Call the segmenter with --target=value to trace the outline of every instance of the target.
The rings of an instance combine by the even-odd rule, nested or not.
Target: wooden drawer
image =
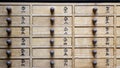
[[[17,60],[10,60],[12,64],[11,65],[12,68],[30,68],[29,63],[31,62],[27,59],[24,59],[23,61],[19,59],[15,59]],[[8,61],[6,60],[0,60],[0,64],[1,62],[0,67],[1,68],[7,68],[6,62]],[[22,64],[22,62],[23,62],[23,63]]]
[[[31,42],[32,46],[46,47],[51,47],[50,40],[52,40],[54,41],[53,44],[54,47],[60,46],[58,47],[65,47],[63,46],[67,47],[65,46],[71,46],[71,42],[72,44],[71,40],[72,42],[71,38],[32,38],[32,44]]]
[[[56,14],[60,14],[64,15],[68,14],[72,14],[72,6],[63,6],[65,5],[61,6],[46,6],[40,5],[42,6],[36,5],[31,8],[33,8],[32,12],[34,13],[32,14],[38,14],[47,15],[45,14],[50,15],[51,15],[50,10],[51,7],[54,7],[54,13]],[[40,10],[43,9],[45,10]]]
[[[43,17],[45,16],[41,17],[39,16],[35,16],[31,19],[33,19],[33,23],[32,24],[36,26],[51,26],[51,20],[50,22],[51,17]],[[54,24],[52,25],[57,26],[71,26],[72,24],[72,17],[71,17],[65,16],[67,17],[53,17],[54,21]],[[43,25],[43,23],[44,23],[44,24]]]
[[[92,17],[75,17],[75,26],[94,26],[93,21],[91,20],[96,19],[97,21],[95,25],[98,26],[104,26],[108,25],[109,26],[113,26],[113,17],[109,17],[108,15],[108,20],[109,23],[106,23],[106,19],[107,19],[106,17],[94,17],[96,18]]]
[[[10,37],[28,37],[29,35],[29,27],[23,27],[25,28],[21,27],[10,27],[11,31],[11,33]],[[0,30],[0,34],[1,32],[0,37],[8,37],[7,32],[6,31],[7,27],[1,27]]]
[[[71,58],[72,54],[70,53],[72,52],[71,49],[67,49],[69,48],[65,49],[53,49],[54,53],[53,57],[56,58],[62,58],[66,57],[67,58]],[[51,49],[35,49],[31,50],[33,51],[33,57],[36,58],[51,58],[51,57],[50,53]],[[66,56],[66,54],[67,54],[67,55]]]
[[[81,28],[75,28],[75,35],[86,35],[93,36],[93,29],[95,28],[89,27],[85,27]],[[105,27],[97,27],[94,29],[98,30],[96,31],[96,35],[113,35],[113,27],[108,27],[108,31],[107,32]]]
[[[11,41],[11,45],[9,46],[14,47],[24,47],[29,46],[29,42],[30,44],[29,39],[30,38],[9,38],[11,39],[5,38],[0,38],[1,43],[0,41],[0,47],[8,47],[7,40],[10,40]]]
[[[96,39],[92,38],[75,38],[75,46],[78,47],[94,47],[95,44],[97,47],[109,47],[107,46],[112,47],[113,47],[113,38],[107,38],[109,39],[105,38],[94,38]],[[94,42],[92,41],[95,41],[93,40],[97,41],[94,45]],[[107,40],[108,40],[108,41],[107,42]]]
[[[77,47],[75,50],[75,56],[79,58],[79,57],[82,58],[93,58],[94,56],[95,55],[97,59],[98,58],[102,58],[109,57],[113,57],[113,49],[111,48],[109,48],[108,53],[106,49],[106,48],[92,49],[86,48],[82,49],[84,48],[79,49]],[[96,54],[94,54],[93,55],[93,50],[96,50]],[[108,56],[108,54],[109,54],[109,55]]]
[[[29,54],[29,49],[10,49],[11,53],[11,56],[9,57],[14,58],[20,58],[23,57],[21,58],[25,57],[28,58],[30,53]],[[7,58],[7,54],[6,53],[7,49],[0,49],[0,54],[1,54],[0,58]],[[25,55],[22,55],[23,54]]]
[[[82,5],[78,5],[76,6],[75,7],[75,14],[85,14],[85,15],[89,14],[93,14],[93,8],[97,8],[97,14],[106,14],[107,12],[107,10],[108,8],[106,7],[109,7],[109,10],[108,9],[109,12],[109,14],[113,14],[113,6],[107,5],[109,6],[104,6],[100,5],[98,6],[86,5],[88,6]]]
[[[33,68],[51,68],[50,61],[49,59],[33,59]],[[63,59],[55,59],[54,62],[54,67],[57,68],[72,68],[72,60],[68,59],[67,61]]]
[[[5,16],[0,16],[1,24],[0,26],[8,26],[6,19],[9,19],[7,18],[11,19],[11,23],[10,26],[29,26],[30,22],[30,20],[29,16],[13,16],[9,17]]]
[[[55,27],[51,28],[54,29],[54,35],[67,35],[71,35],[72,31],[72,28],[70,27]],[[33,27],[33,35],[51,35],[50,32],[51,27]],[[67,34],[66,33],[67,31]]]
[[[92,62],[95,60],[92,59],[75,59],[75,68],[93,68],[93,66]],[[109,59],[109,61],[110,62],[106,63],[106,59],[96,59],[97,63],[96,67],[99,68],[113,68],[113,62],[114,64],[113,59]],[[108,64],[110,65],[107,65]]]
[[[21,6],[0,6],[0,15],[8,15],[7,12],[6,8],[9,7],[10,7],[12,11],[11,10],[11,15],[17,15],[24,14],[25,15],[31,13],[29,12],[30,10],[29,11],[30,7],[28,6],[23,6],[25,5]]]

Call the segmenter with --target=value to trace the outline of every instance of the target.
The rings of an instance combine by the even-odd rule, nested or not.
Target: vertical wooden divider
[[[75,68],[75,54],[74,56],[75,52],[74,54],[75,46],[75,32],[74,27],[75,29],[74,21],[75,17],[74,13],[76,12],[74,12],[75,6],[73,3],[72,8],[72,68]]]
[[[30,68],[32,68],[32,64],[33,66],[32,62],[33,58],[32,60],[32,44],[31,46],[32,38],[32,9],[33,11],[32,7],[32,3],[30,3]]]
[[[113,31],[114,35],[114,44],[113,42],[114,46],[114,68],[116,68],[117,65],[116,60],[117,62],[116,55],[117,57],[116,50],[117,52],[116,45],[117,47],[116,40],[117,42],[117,37],[116,30],[117,32],[116,27],[116,21],[117,23],[116,18],[116,3],[114,6],[114,11],[113,9],[114,13],[113,12],[114,16],[114,22],[113,20],[114,28],[114,33]]]

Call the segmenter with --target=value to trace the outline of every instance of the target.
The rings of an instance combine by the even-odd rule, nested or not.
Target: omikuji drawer
[[[93,8],[97,8],[97,14],[106,14],[107,12],[107,7],[109,7],[109,11],[108,9],[109,13],[109,14],[113,14],[113,6],[107,5],[109,6],[101,6],[103,5],[96,6],[86,5],[88,6],[82,5],[79,5],[75,6],[75,14],[85,14],[85,15],[89,14],[93,14]]]
[[[7,46],[16,47],[26,47],[30,46],[29,42],[30,44],[30,39],[28,38],[23,38],[25,37],[21,38],[8,38],[10,39],[6,38],[0,38],[1,43],[0,41],[0,47],[9,47]],[[9,44],[10,44],[10,45],[9,46]]]
[[[113,26],[113,17],[108,16],[100,17],[89,17],[85,16],[81,17],[82,16],[77,16],[73,19],[75,19],[75,26],[94,26],[93,20],[97,21],[95,23],[96,26],[107,26],[105,25],[109,26]],[[108,21],[105,20],[109,19],[108,20]]]
[[[75,59],[75,68],[93,68],[94,66],[93,65],[93,61],[96,61],[97,62],[96,67],[99,68],[113,68],[114,65],[112,64],[114,64],[113,59],[107,59],[109,60],[105,59],[95,59],[97,60],[91,59]]]
[[[108,27],[108,32],[105,27],[95,27],[97,28],[90,27],[86,27],[80,28],[82,27],[78,28],[79,27],[75,28],[75,35],[83,35],[81,36],[85,35],[86,37],[86,35],[90,36],[94,36],[94,34],[98,36],[101,35],[111,35],[112,37],[113,33],[113,27]],[[94,33],[93,30],[97,31]]]
[[[84,48],[76,48],[75,51],[75,56],[79,58],[100,58],[113,57],[113,53],[114,55],[113,51],[114,53],[113,48],[108,48],[108,50],[106,50],[106,48],[93,49],[87,48],[82,49]],[[93,50],[94,50],[94,51],[93,52]]]
[[[1,27],[0,30],[0,34],[1,32],[0,37],[7,37],[9,32],[10,36],[11,37],[28,37],[29,35],[29,27],[23,27],[25,28],[21,27],[10,27],[12,28],[5,27]],[[8,34],[7,32],[8,29]]]
[[[28,59],[22,59],[24,60],[20,59],[12,59],[11,61],[10,59],[11,65],[11,67],[14,68],[19,68],[17,67],[22,68],[30,68],[30,60]],[[6,63],[9,61],[5,60],[0,60],[0,64],[1,62],[0,67],[1,68],[7,68],[8,67]]]
[[[57,47],[67,47],[68,46],[69,47],[73,45],[71,45],[72,41],[71,43],[71,38],[67,37],[69,38],[61,38],[63,37],[59,38],[34,38],[36,37],[32,38],[32,42],[31,43],[34,48],[34,46],[43,47],[52,47],[50,46]],[[51,42],[50,41],[52,41],[52,45]]]
[[[54,61],[53,59],[54,65],[53,67],[58,68],[65,68],[63,67],[68,68],[72,68],[72,60],[70,59],[65,60],[67,59],[55,59]],[[42,68],[40,67],[45,68],[50,68],[51,67],[50,62],[52,60],[48,59],[33,59],[33,68]]]
[[[113,38],[106,38],[108,37],[104,38],[106,37],[102,38],[88,38],[76,37],[75,40],[75,47],[95,47],[93,46],[100,47],[113,47],[114,46],[113,43]]]
[[[55,5],[51,6],[47,6],[48,5],[45,6],[35,5],[32,7],[33,9],[32,11],[34,15],[35,14],[47,15],[51,15],[50,10],[51,7],[55,8],[54,9],[54,13],[55,15],[58,14],[63,15],[72,14],[72,6],[63,6],[65,5],[59,6],[53,6]],[[43,11],[43,9],[44,9],[44,10]]]
[[[51,49],[33,49],[32,52],[33,50],[33,55],[32,56],[36,58],[52,58],[50,57],[57,58],[66,58],[64,57],[69,58],[73,57],[72,56],[72,50],[68,48],[64,49],[53,49],[53,50]],[[51,50],[52,50],[52,52],[53,56],[51,56]]]
[[[55,16],[57,17],[53,17],[47,16],[49,17],[41,16],[43,17],[39,16],[35,16],[31,19],[33,19],[33,23],[32,21],[33,26],[70,26],[72,25],[72,17],[68,16],[62,17]],[[51,23],[51,18],[53,21],[53,23]],[[44,23],[44,24],[43,25],[43,23]],[[51,25],[51,24],[52,24],[53,25]]]
[[[71,35],[72,34],[71,30],[72,32],[72,28],[70,27],[33,27],[33,35],[47,35],[51,36],[50,29],[53,29],[54,30],[53,35]]]
[[[30,17],[28,16],[14,16],[10,17],[4,16],[0,16],[1,24],[0,26],[8,26],[8,24],[10,24],[10,26],[29,26],[30,22]],[[9,23],[8,23],[8,22],[9,22]]]
[[[1,54],[0,58],[5,58],[9,57],[14,58],[29,58],[30,54],[29,56],[30,52],[29,54],[29,49],[23,49],[25,48],[21,49],[0,49],[0,54]]]
[[[11,14],[12,15],[26,15],[30,13],[29,10],[30,12],[29,8],[30,10],[29,6],[23,5],[19,6],[0,6],[0,15],[7,15],[8,14],[6,8],[9,7],[12,9]]]

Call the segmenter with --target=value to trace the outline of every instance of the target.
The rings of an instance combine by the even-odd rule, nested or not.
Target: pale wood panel
[[[92,58],[93,56],[93,52],[92,54],[93,49],[88,48],[90,49],[87,48],[85,49],[75,49],[75,56],[77,57],[86,58],[84,57],[88,58]],[[107,53],[105,48],[100,48],[102,49],[95,49],[97,52],[96,57],[99,58],[108,57],[112,57],[113,56],[113,52],[114,52],[112,48],[109,48],[109,53],[108,51],[109,55],[106,55],[106,53]]]
[[[22,12],[22,6],[9,6],[12,10],[11,16],[12,15],[24,14],[25,15],[30,13],[29,10],[30,10],[29,6],[25,6],[24,5],[25,9],[24,11],[26,12]],[[6,7],[9,7],[7,6],[0,6],[0,15],[7,15]]]
[[[32,38],[32,43],[31,43],[32,46],[40,46],[40,47],[45,47],[48,46],[51,47],[51,45],[50,45],[50,39],[53,39],[54,40],[54,46],[61,46],[62,47],[62,46],[71,46],[71,43],[73,43],[71,41],[72,41],[71,38]],[[64,45],[64,41],[66,41],[67,45]],[[67,41],[66,40],[67,40]]]
[[[32,56],[36,58],[51,58],[50,54],[50,50],[52,49],[33,49],[33,55]],[[70,58],[72,56],[71,51],[72,53],[71,49],[67,49],[67,52],[65,53],[69,54],[67,56],[63,54],[65,54],[64,50],[65,51],[64,49],[53,49],[54,51],[54,58],[61,58],[66,57]]]
[[[115,35],[120,36],[120,28],[116,28],[116,29],[117,34]]]
[[[46,60],[40,59],[33,59],[33,68],[50,68],[50,60],[44,59]],[[55,59],[54,62],[55,63],[54,67],[57,68],[72,68],[72,60],[69,60],[68,58],[67,66],[64,66],[64,61],[66,60],[62,59]]]
[[[75,46],[80,47],[94,47],[92,39],[93,40],[95,39],[93,38],[75,38]],[[108,47],[108,45],[106,45],[106,38],[95,38],[96,41],[97,39],[97,44],[96,42],[97,47]],[[109,47],[113,47],[113,38],[109,38],[109,42],[107,43],[109,43]]]
[[[23,61],[17,59],[15,60],[10,60],[12,63],[11,67],[14,68],[30,68],[29,63],[31,62],[29,60],[25,59],[25,64],[24,62],[25,66],[21,66],[21,62]],[[0,68],[7,68],[6,62],[8,61],[6,60],[0,60]]]
[[[118,59],[117,58],[116,63],[117,61],[116,68],[120,68],[120,59]]]
[[[22,16],[14,16],[10,17],[4,16],[2,16],[0,17],[1,23],[0,27],[1,26],[8,26],[7,21],[6,23],[6,18],[11,18],[12,21],[10,26],[29,26],[30,20],[29,22],[29,17],[27,16],[23,16],[24,18],[24,24],[22,24]]]
[[[117,46],[120,46],[120,38],[118,36],[117,38],[117,42],[116,40],[117,44],[116,42]]]
[[[106,17],[77,17],[73,18],[75,19],[75,26],[94,26],[92,20],[93,19],[95,19],[93,18],[97,19],[96,26],[104,26],[108,25],[109,26],[113,26],[113,17],[109,17],[108,15],[109,19],[108,22],[110,23],[106,23]]]
[[[75,59],[75,68],[93,68],[93,67],[92,63],[93,59]],[[106,65],[106,59],[96,59],[97,63],[97,68],[113,68],[114,65],[113,62],[114,64],[113,59],[109,59],[109,66]]]
[[[120,49],[118,47],[116,50],[116,55],[119,59],[120,55]]]
[[[96,7],[98,9],[97,12],[99,14],[106,14],[107,11],[106,10],[107,8],[105,7],[109,7],[109,14],[113,14],[113,6],[108,6],[110,5],[106,6],[83,6],[85,5],[81,6],[75,6],[75,14],[93,14],[93,8]]]
[[[116,6],[116,13],[119,14],[120,14],[120,5]]]
[[[120,17],[116,17],[116,22],[117,20],[116,25],[116,26],[120,26]]]
[[[33,19],[33,20],[32,24],[38,26],[51,26],[50,18],[52,17],[44,17],[38,16],[36,17],[31,18]],[[53,17],[54,19],[54,25],[52,26],[71,26],[72,20],[72,18],[70,17],[65,16],[67,17],[67,23],[65,23],[65,19],[64,21],[65,17]],[[44,23],[44,24],[43,25],[43,23]]]
[[[22,57],[29,57],[29,53],[30,55],[29,50],[30,49],[24,49],[24,54],[25,56],[20,55],[22,54],[22,53],[21,49],[10,49],[11,53],[11,58],[15,58],[19,57],[17,58]],[[6,51],[8,49],[0,49],[0,54],[1,54],[0,58],[7,58]]]
[[[54,14],[72,14],[72,6],[46,6],[40,5],[42,6],[33,6],[33,11],[32,9],[33,14],[50,14],[48,15],[52,14],[50,12],[50,8],[53,7],[54,7],[55,10],[53,11],[55,11]],[[64,13],[64,7],[65,7],[69,8],[67,9],[67,13]]]

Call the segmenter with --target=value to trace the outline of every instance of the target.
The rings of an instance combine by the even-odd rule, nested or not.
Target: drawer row
[[[114,24],[114,18],[111,16],[106,16],[102,17],[104,16],[98,17],[94,17],[96,18],[90,17],[86,17],[82,16],[84,17],[75,17],[74,20],[74,26],[94,26],[93,19],[96,21],[96,26],[107,26],[105,25],[110,26],[114,26],[115,22]],[[13,16],[11,17],[10,18],[11,21],[12,21],[10,26],[29,26],[30,24],[30,17],[28,16]],[[50,21],[51,17],[39,16],[33,16],[32,19],[32,26],[51,26],[51,25]],[[72,26],[72,17],[68,16],[64,16],[66,17],[55,17],[53,18],[54,22],[54,26]],[[8,19],[9,17],[5,16],[2,16],[0,17],[1,23],[0,27],[1,26],[7,26],[7,17]],[[119,20],[120,22],[120,17],[118,17],[120,16],[116,17],[116,26],[120,26]]]
[[[96,8],[97,9],[97,13],[100,14],[105,14],[109,13],[110,14],[114,14],[114,5],[101,5],[97,6],[91,5],[75,5],[74,9],[73,11],[73,9],[72,6],[61,5],[57,6],[58,5],[54,6],[53,4],[53,6],[35,5],[31,7],[29,6],[24,5],[26,6],[22,5],[23,6],[17,6],[13,5],[15,6],[8,6],[11,8],[12,12],[13,15],[18,14],[30,14],[30,9],[32,12],[32,14],[42,14],[42,15],[46,14],[50,15],[50,8],[53,7],[54,7],[55,14],[64,14],[62,15],[68,14],[72,14],[73,12],[74,11],[75,14],[93,14],[94,10],[93,12],[93,8]],[[7,14],[6,7],[9,7],[7,6],[0,6],[0,14],[2,15],[6,15]],[[119,14],[120,14],[119,9],[120,11],[120,6],[118,6],[120,5],[116,6],[116,13]],[[43,8],[44,8],[44,10],[40,10]],[[84,9],[85,8],[87,9]],[[80,10],[82,11],[79,11]]]
[[[0,47],[7,47],[8,43],[8,40],[10,44],[11,42],[11,47],[30,47],[28,46],[37,47],[51,47],[51,41],[53,41],[54,47],[72,47],[73,46],[72,43],[72,39],[70,37],[62,38],[37,38],[35,37],[31,39],[31,45],[30,43],[30,39],[28,38],[23,38],[25,37],[21,38],[9,38],[11,39],[5,38],[0,38],[1,43],[0,41]],[[115,46],[114,43],[114,38],[110,37],[111,38],[107,37],[101,38],[103,37],[94,38],[88,37],[90,38],[81,38],[75,37],[75,47],[93,47],[95,43],[97,47],[114,47]],[[117,44],[116,42],[116,46],[118,46],[119,48],[120,44],[120,39],[119,36],[116,40]]]
[[[92,59],[75,59],[75,68],[93,68],[93,66],[92,62],[95,60]],[[50,59],[33,59],[32,62],[32,67],[35,68],[43,68],[41,67],[47,68],[51,68],[50,61]],[[72,68],[72,60],[70,59],[55,59],[54,62],[55,63],[54,66],[56,68],[64,68],[64,67],[68,68]],[[19,68],[17,67],[24,68],[29,68],[30,66],[30,60],[29,59],[21,60],[17,59],[15,60],[11,60],[12,64],[11,67],[14,68]],[[108,68],[106,67],[111,68],[113,68],[114,64],[113,60],[114,61],[113,59],[96,59],[97,63],[97,68]],[[7,67],[6,62],[6,60],[0,60],[0,64],[1,62],[0,67],[1,68],[6,68]],[[119,62],[120,64],[120,59],[117,59],[116,64],[117,62],[116,67],[117,68],[119,68],[120,66]],[[106,61],[108,60],[109,60],[107,64]]]
[[[64,36],[64,34],[67,38],[67,36],[71,36],[72,34],[72,27],[51,27],[53,28],[49,27],[32,27],[32,29],[31,29],[28,27],[10,27],[12,28],[5,27],[1,27],[0,30],[0,34],[1,32],[0,37],[7,37],[8,34],[12,34],[9,36],[14,37],[29,37],[30,35],[30,29],[32,31],[31,35],[38,37],[40,36],[43,37],[41,36],[45,37],[49,37],[47,36],[51,37],[51,33],[52,35],[53,33],[54,37],[60,36]],[[92,27],[77,27],[74,29],[75,35],[76,37],[77,35],[80,36],[93,36],[95,34],[97,36],[111,36],[111,38],[114,34],[114,32],[115,32],[113,27],[94,27],[96,28]],[[120,36],[120,28],[116,28],[116,35],[119,36]]]
[[[12,58],[30,58],[30,54],[31,54],[32,54],[32,58],[51,58],[51,55],[53,55],[52,58],[72,58],[73,54],[72,53],[72,49],[70,48],[61,48],[57,49],[57,48],[52,50],[52,49],[35,48],[33,48],[31,53],[29,52],[31,51],[27,48],[23,48],[19,49],[21,48],[17,49],[19,48],[14,49],[10,48],[12,49],[7,50],[9,49],[0,49],[0,58],[7,58],[7,56],[10,56]],[[114,49],[112,48],[95,48],[97,49],[89,48],[75,48],[75,50],[74,54],[76,58],[114,58]],[[120,50],[118,47],[116,50],[116,54],[117,58],[120,58]]]

